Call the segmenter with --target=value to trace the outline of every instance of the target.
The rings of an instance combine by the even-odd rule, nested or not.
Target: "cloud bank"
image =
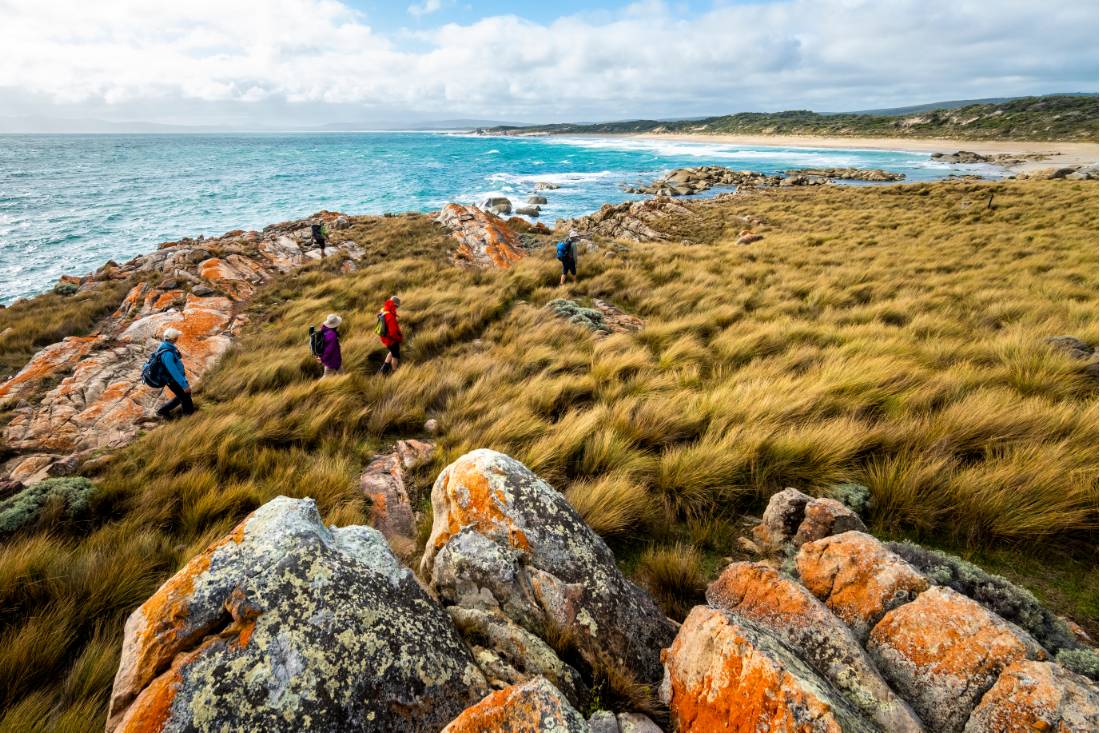
[[[720,6],[689,15],[661,2],[643,2],[616,10],[563,17],[543,25],[523,18],[522,14],[485,17],[469,25],[446,24],[424,29],[440,2],[425,0],[408,8],[418,19],[418,30],[375,29],[369,17],[336,0],[191,0],[185,3],[149,3],[142,0],[6,0],[0,0],[0,108],[47,113],[51,110],[167,110],[182,123],[218,112],[251,118],[303,109],[331,116],[403,114],[473,116],[539,121],[680,115],[797,108],[844,110],[947,99],[1097,89],[1097,6],[1094,0],[1069,0],[1052,5],[1028,0],[893,0],[805,0]]]

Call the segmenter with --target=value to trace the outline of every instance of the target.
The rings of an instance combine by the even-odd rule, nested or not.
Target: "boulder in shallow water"
[[[280,497],[268,502],[171,578],[127,620],[121,659],[111,698],[107,731],[263,730],[268,731],[332,730],[435,731],[488,691],[487,684],[446,613],[433,602],[391,552],[381,534],[370,527],[325,528],[312,500]]]

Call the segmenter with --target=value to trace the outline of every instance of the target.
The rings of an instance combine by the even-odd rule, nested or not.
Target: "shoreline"
[[[850,137],[783,135],[742,135],[687,133],[590,133],[573,137],[588,137],[671,141],[695,143],[712,143],[761,147],[801,147],[805,148],[883,150],[925,153],[941,152],[950,154],[962,150],[988,155],[1012,154],[1023,155],[1050,154],[1047,160],[1028,160],[1021,163],[1000,166],[1011,172],[1018,173],[1053,167],[1065,167],[1095,164],[1100,160],[1100,147],[1097,143],[1077,142],[984,141],[931,138]]]

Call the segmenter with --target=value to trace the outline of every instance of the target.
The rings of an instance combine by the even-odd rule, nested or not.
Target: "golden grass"
[[[124,617],[192,554],[275,495],[314,496],[327,522],[362,522],[366,510],[355,477],[374,451],[396,438],[418,435],[426,418],[439,419],[441,450],[413,491],[421,507],[433,473],[465,450],[485,446],[511,454],[554,483],[623,557],[640,555],[636,577],[660,577],[671,606],[687,604],[728,543],[739,516],[759,511],[769,494],[789,484],[816,493],[844,480],[872,488],[871,528],[951,547],[1039,558],[1066,556],[1095,569],[1097,482],[1097,388],[1075,360],[1048,347],[1043,339],[1063,333],[1097,343],[1097,184],[1053,181],[766,190],[705,207],[692,219],[669,222],[669,229],[702,244],[633,244],[625,258],[581,257],[581,282],[562,291],[549,247],[507,271],[475,272],[444,265],[450,241],[424,217],[363,218],[348,233],[369,251],[367,268],[346,275],[317,266],[267,287],[257,301],[248,332],[196,394],[201,412],[148,434],[116,456],[99,477],[92,521],[15,535],[0,551],[0,730],[25,730],[44,714],[60,729],[100,729]],[[567,292],[572,299],[603,298],[648,320],[644,331],[594,341],[589,332],[555,319],[541,306]],[[372,331],[374,313],[392,291],[401,294],[407,343],[401,369],[389,380],[374,376],[384,354]],[[345,375],[320,381],[306,349],[305,331],[329,312],[344,315]],[[1089,589],[1061,609],[1095,631],[1096,572],[1066,579]],[[760,215],[770,224],[757,244],[738,247],[733,215]]]

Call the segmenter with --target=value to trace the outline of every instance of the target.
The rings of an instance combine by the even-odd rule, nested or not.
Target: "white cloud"
[[[584,119],[782,108],[850,109],[960,97],[1096,89],[1097,64],[1097,6],[1092,0],[1062,1],[1055,10],[1031,0],[1002,0],[993,13],[985,0],[810,0],[718,6],[701,15],[684,16],[663,3],[647,0],[617,12],[563,17],[544,25],[514,15],[488,17],[469,25],[450,24],[414,33],[382,34],[370,26],[367,18],[336,0],[191,0],[185,3],[149,3],[144,0],[7,0],[0,0],[0,110],[7,94],[67,105],[148,105],[184,109],[188,103],[238,104],[244,114],[259,103],[350,105],[375,110],[420,110],[436,114],[526,119]],[[422,16],[437,9],[442,0],[425,0],[408,11]]]
[[[407,9],[408,13],[416,17],[420,17],[434,13],[442,9],[443,4],[441,0],[424,0],[421,3],[409,5]]]

